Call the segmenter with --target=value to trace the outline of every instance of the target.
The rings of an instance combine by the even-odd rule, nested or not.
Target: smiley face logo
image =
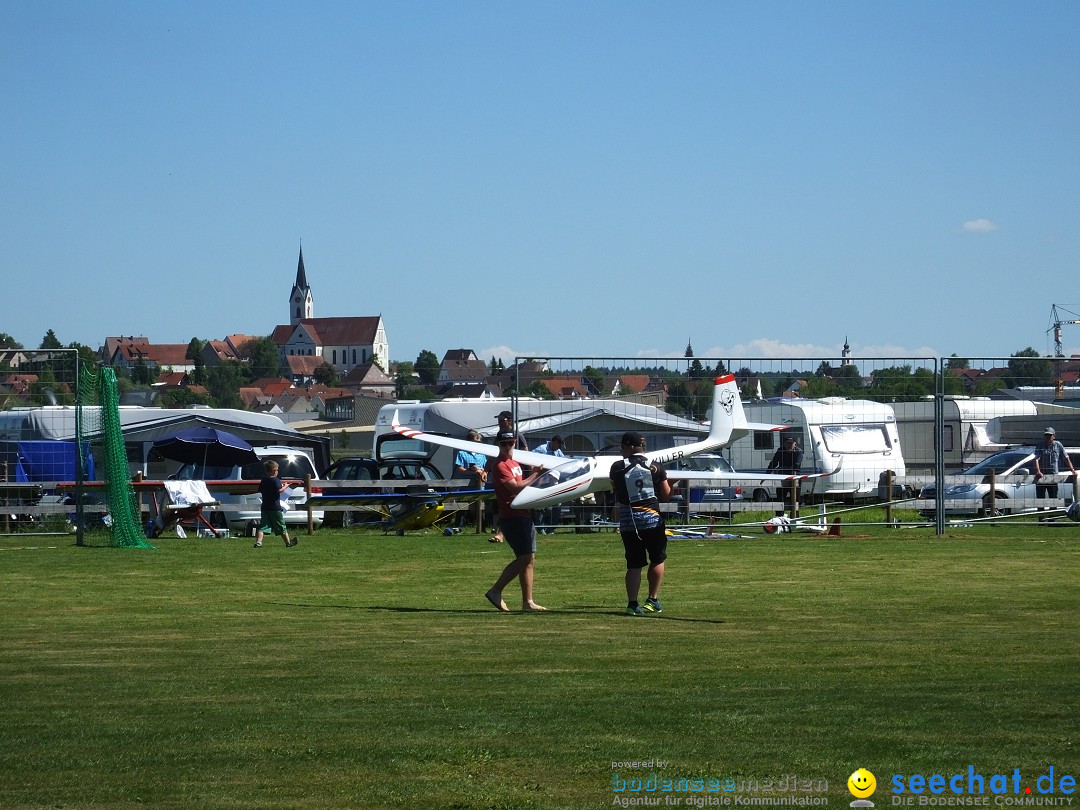
[[[860,799],[868,797],[873,794],[876,788],[876,779],[872,773],[864,768],[858,768],[849,778],[847,783],[850,793]]]

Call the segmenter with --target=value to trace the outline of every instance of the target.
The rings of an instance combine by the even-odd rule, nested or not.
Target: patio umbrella
[[[208,466],[226,467],[236,465],[242,465],[259,460],[251,445],[240,437],[226,431],[205,427],[198,427],[177,432],[172,436],[154,441],[153,446],[164,458],[185,463],[201,464],[204,468]]]

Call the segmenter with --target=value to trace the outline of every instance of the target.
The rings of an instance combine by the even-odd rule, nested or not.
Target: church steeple
[[[313,318],[313,298],[307,282],[301,242],[295,283],[290,293],[290,325],[296,325],[300,320]]]

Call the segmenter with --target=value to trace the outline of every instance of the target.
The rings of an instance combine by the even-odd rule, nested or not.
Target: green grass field
[[[0,538],[0,807],[392,808],[603,808],[627,798],[652,798],[663,806],[699,806],[710,799],[778,796],[779,779],[796,774],[834,807],[848,806],[847,776],[862,766],[877,775],[876,807],[890,806],[892,775],[1021,772],[1026,787],[1047,771],[1080,777],[1077,656],[1080,571],[1077,528],[978,526],[938,538],[925,530],[852,529],[839,539],[802,535],[671,542],[662,617],[624,617],[621,546],[613,533],[541,537],[535,595],[550,613],[498,615],[482,597],[510,555],[477,535],[385,537],[374,533],[324,531],[288,551],[276,540],[255,551],[248,540],[159,539],[156,550],[77,549],[59,537]],[[616,792],[619,780],[703,780],[706,790]],[[507,603],[516,608],[520,595],[508,588]],[[708,791],[710,781],[740,789]]]

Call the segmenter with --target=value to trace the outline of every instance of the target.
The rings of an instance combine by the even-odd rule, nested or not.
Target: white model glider
[[[605,454],[587,457],[560,457],[514,449],[513,459],[529,467],[546,469],[546,473],[514,498],[513,507],[519,509],[541,509],[589,494],[611,489],[610,469],[622,456],[618,454]],[[753,430],[766,431],[785,430],[783,426],[746,421],[734,375],[729,374],[716,378],[710,432],[704,440],[667,449],[650,451],[643,454],[651,462],[661,465],[689,456],[722,448]],[[786,482],[821,477],[821,473],[799,475],[682,471],[668,471],[669,480]],[[433,444],[482,453],[490,457],[498,457],[499,447],[415,430],[399,425],[396,412],[391,426],[400,435]]]

